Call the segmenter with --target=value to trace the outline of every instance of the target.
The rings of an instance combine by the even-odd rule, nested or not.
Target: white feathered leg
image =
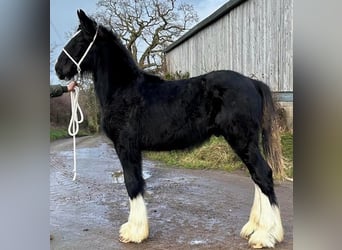
[[[255,185],[256,193],[259,197],[259,210],[253,203],[252,211],[251,212],[253,221],[249,226],[243,228],[244,232],[243,236],[247,235],[251,230],[245,228],[250,228],[254,226],[253,223],[254,222],[257,221],[252,234],[250,235],[248,243],[251,247],[256,248],[265,248],[263,247],[273,248],[276,243],[283,241],[283,229],[279,209],[275,204],[271,205],[268,198],[260,189],[257,185]],[[257,200],[254,204],[258,204]],[[259,212],[259,215],[255,214]]]
[[[124,243],[134,242],[135,243],[139,243],[148,238],[149,233],[149,229],[147,213],[146,207],[142,195],[138,195],[138,196],[130,201],[130,212],[128,222],[122,225],[120,229],[120,241]]]
[[[255,188],[254,201],[251,210],[249,218],[249,220],[243,227],[240,233],[240,236],[246,239],[250,239],[249,238],[253,232],[257,229],[259,220],[260,218],[260,195],[259,190],[256,186],[256,184],[255,183]]]

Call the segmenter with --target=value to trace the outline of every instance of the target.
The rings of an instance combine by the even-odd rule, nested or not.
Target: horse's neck
[[[111,102],[113,95],[118,89],[124,87],[128,87],[135,84],[140,76],[141,72],[134,62],[132,58],[127,54],[128,58],[126,57],[119,57],[117,51],[118,48],[115,48],[113,44],[112,47],[106,48],[102,48],[103,50],[99,55],[103,57],[98,59],[94,71],[95,88],[99,99],[102,106]]]

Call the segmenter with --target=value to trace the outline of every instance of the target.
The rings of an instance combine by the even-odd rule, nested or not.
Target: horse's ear
[[[91,35],[93,35],[95,33],[97,25],[97,23],[86,15],[84,11],[80,9],[80,10],[77,11],[77,14],[79,18],[80,24],[81,29]]]

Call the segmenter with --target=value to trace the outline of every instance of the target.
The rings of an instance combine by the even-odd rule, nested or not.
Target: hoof
[[[250,221],[248,221],[243,227],[240,233],[240,236],[243,238],[248,240],[249,238],[257,228],[257,226],[254,222]]]
[[[251,235],[248,242],[249,246],[256,249],[265,248],[274,248],[275,244],[277,241],[273,235],[266,231],[262,230],[257,230]]]
[[[126,222],[128,223],[123,224],[120,229],[120,236],[119,238],[120,242],[125,243],[129,243],[131,242],[136,243],[140,243],[144,240],[148,238],[149,233],[148,226],[146,227],[140,227],[130,222]]]
[[[142,195],[138,195],[138,196],[130,201],[130,214],[127,223],[123,224],[120,229],[120,235],[119,240],[124,243],[134,242],[135,243],[140,243],[144,240],[148,238],[149,232],[149,228],[146,207]]]

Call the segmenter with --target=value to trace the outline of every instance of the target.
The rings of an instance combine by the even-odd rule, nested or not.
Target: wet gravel
[[[254,184],[244,171],[230,173],[214,170],[193,170],[177,168],[171,168],[155,162],[144,160],[143,165],[146,188],[145,200],[147,205],[150,227],[150,237],[141,244],[124,244],[119,241],[119,231],[121,224],[125,223],[128,217],[129,209],[129,203],[127,193],[123,182],[121,165],[109,140],[102,135],[96,136],[77,138],[77,179],[73,182],[73,156],[71,139],[59,140],[51,143],[50,150],[50,219],[51,249],[206,249],[248,249],[247,241],[239,237],[242,226],[247,222],[254,195]],[[280,205],[285,235],[284,242],[277,245],[275,249],[293,249],[293,185],[289,181],[276,186],[276,192]]]

